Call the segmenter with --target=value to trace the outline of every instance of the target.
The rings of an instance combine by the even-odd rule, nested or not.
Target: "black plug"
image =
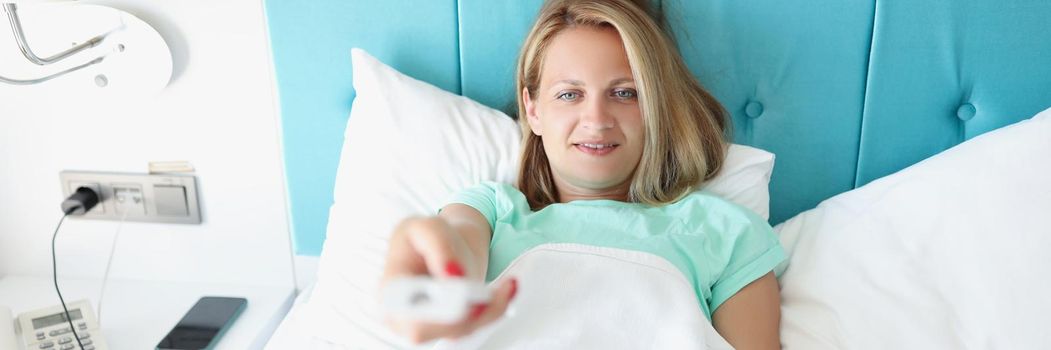
[[[61,205],[62,211],[67,215],[82,215],[93,208],[99,201],[99,194],[94,190],[88,187],[78,187],[75,192],[62,202]]]

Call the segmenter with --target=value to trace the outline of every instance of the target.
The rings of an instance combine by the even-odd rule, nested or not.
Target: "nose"
[[[610,115],[606,99],[590,99],[586,104],[581,114],[580,123],[583,128],[589,130],[600,131],[614,128],[615,121],[614,118]]]

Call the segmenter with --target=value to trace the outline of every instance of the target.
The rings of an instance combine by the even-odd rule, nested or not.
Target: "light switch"
[[[169,216],[189,216],[187,205],[186,191],[184,186],[170,185],[154,185],[154,200],[158,215]]]

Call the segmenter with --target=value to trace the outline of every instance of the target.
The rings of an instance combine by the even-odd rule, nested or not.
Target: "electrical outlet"
[[[81,187],[86,187],[94,190],[96,194],[100,197],[99,200],[100,203],[106,199],[102,198],[102,193],[101,187],[97,182],[70,181],[68,184],[68,188],[65,188],[64,195],[67,197]],[[85,214],[105,214],[105,206],[97,205]]]
[[[151,222],[201,224],[201,216],[195,177],[191,175],[115,173],[74,171],[61,171],[60,176],[64,196],[68,196],[81,186],[92,188],[99,194],[100,201],[97,206],[83,215],[75,217],[90,219],[119,220]]]

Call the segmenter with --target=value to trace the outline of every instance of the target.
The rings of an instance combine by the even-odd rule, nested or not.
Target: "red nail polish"
[[[480,317],[484,312],[487,308],[487,304],[477,304],[473,306],[472,307],[470,311],[469,318],[469,319],[474,320]]]
[[[463,277],[465,274],[463,269],[460,264],[454,261],[450,261],[446,263],[445,269],[446,273],[450,276],[457,277]]]
[[[517,290],[517,279],[511,279],[510,284],[511,282],[511,289],[508,300],[512,300],[516,294]]]

